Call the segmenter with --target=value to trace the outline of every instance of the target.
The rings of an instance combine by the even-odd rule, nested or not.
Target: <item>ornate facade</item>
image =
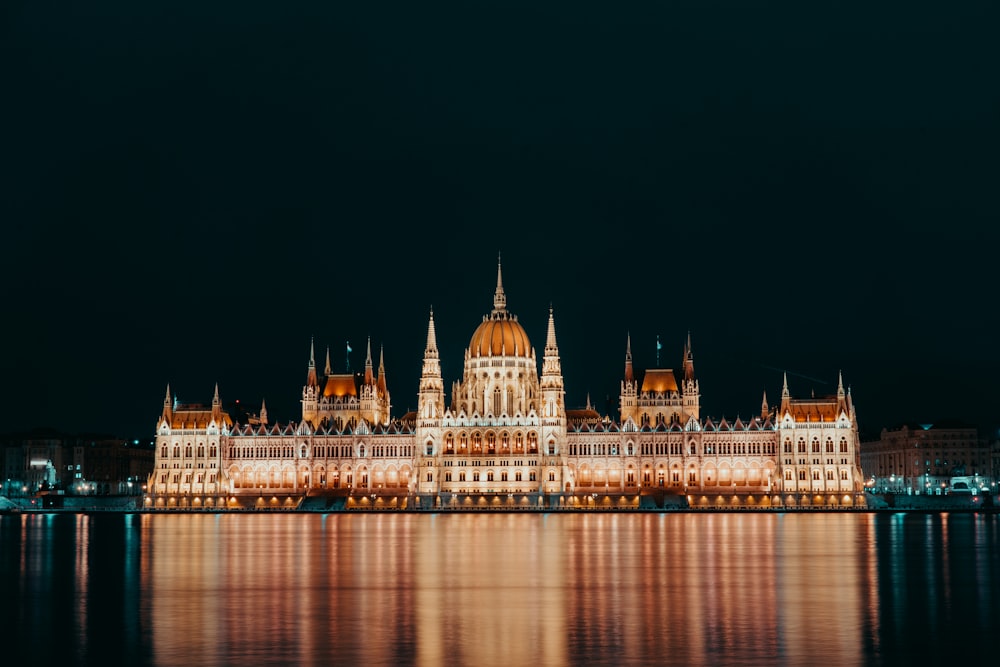
[[[679,372],[669,368],[646,369],[641,380],[632,363],[631,340],[627,339],[618,415],[601,415],[588,404],[584,410],[567,409],[553,312],[550,307],[541,365],[524,329],[508,308],[499,264],[492,308],[475,330],[464,355],[464,371],[446,400],[433,316],[430,312],[416,411],[393,418],[382,354],[375,372],[369,341],[363,376],[332,374],[328,351],[324,376],[320,382],[312,344],[302,396],[302,419],[297,423],[269,424],[264,404],[258,416],[236,421],[222,409],[217,386],[210,406],[187,406],[171,401],[169,385],[156,431],[156,459],[144,503],[149,509],[174,507],[344,509],[367,508],[447,509],[452,508],[691,508],[865,507],[855,408],[840,378],[836,396],[792,399],[785,377],[779,406],[771,410],[764,396],[759,417],[731,422],[702,417],[690,335],[685,344]]]

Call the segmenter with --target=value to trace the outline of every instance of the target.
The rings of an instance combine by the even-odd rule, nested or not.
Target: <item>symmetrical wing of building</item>
[[[730,422],[702,417],[690,335],[686,340],[680,369],[652,368],[641,374],[632,366],[631,341],[627,339],[617,415],[602,415],[589,405],[583,410],[567,409],[554,316],[551,307],[540,362],[518,318],[508,310],[499,264],[493,307],[473,333],[464,357],[464,371],[446,399],[433,314],[429,318],[416,411],[393,418],[382,354],[376,371],[369,341],[363,376],[332,373],[327,351],[325,373],[319,374],[312,344],[301,398],[302,414],[298,423],[269,424],[265,405],[256,418],[239,421],[223,410],[217,386],[210,406],[182,405],[171,399],[169,385],[156,430],[156,459],[144,502],[147,507],[357,507],[438,508],[487,507],[531,508],[572,507],[755,506],[863,507],[865,503],[855,408],[840,378],[835,396],[792,399],[786,376],[779,405],[772,410],[764,397],[759,416]]]

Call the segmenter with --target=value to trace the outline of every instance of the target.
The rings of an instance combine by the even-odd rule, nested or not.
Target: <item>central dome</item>
[[[529,357],[531,349],[527,335],[515,316],[506,311],[506,298],[502,284],[502,274],[498,257],[497,284],[494,296],[494,307],[492,312],[475,331],[470,342],[469,353],[470,357],[495,356],[508,356]]]
[[[469,353],[471,357],[504,355],[509,356],[529,357],[531,349],[529,340],[525,331],[515,317],[504,312],[495,313],[481,323],[472,336],[469,348]]]

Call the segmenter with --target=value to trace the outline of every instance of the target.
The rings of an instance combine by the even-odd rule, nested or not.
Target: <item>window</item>
[[[433,473],[431,472],[427,472],[426,479],[427,482],[432,482],[433,480]]]

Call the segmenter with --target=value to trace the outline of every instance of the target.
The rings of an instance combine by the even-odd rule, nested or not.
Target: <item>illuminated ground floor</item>
[[[258,489],[248,492],[214,495],[145,495],[142,508],[150,510],[273,511],[359,511],[390,510],[427,511],[545,511],[568,510],[588,511],[667,510],[772,510],[811,509],[816,510],[867,509],[866,494],[767,494],[702,493],[684,494],[652,490],[621,493],[545,493],[541,492],[439,493],[409,493],[402,490],[385,490],[365,493],[346,490],[331,492],[288,493],[277,490]]]

